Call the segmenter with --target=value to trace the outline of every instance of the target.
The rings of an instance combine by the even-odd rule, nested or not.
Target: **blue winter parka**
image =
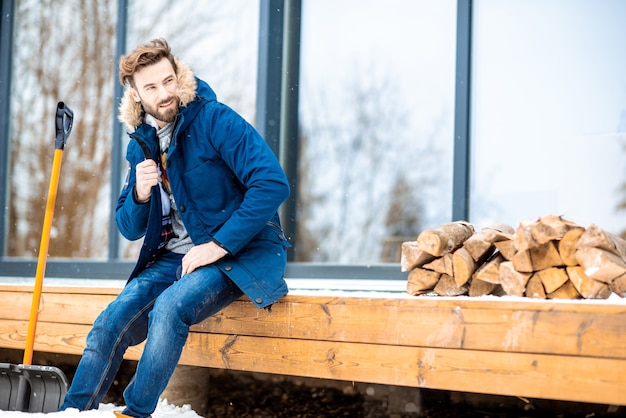
[[[289,195],[289,186],[286,176],[272,151],[257,131],[232,109],[217,101],[216,95],[207,83],[195,77],[189,67],[179,61],[178,66],[178,92],[181,102],[180,111],[167,155],[166,168],[172,192],[180,215],[194,245],[215,241],[228,251],[228,255],[215,263],[259,308],[268,307],[288,292],[284,276],[286,264],[285,248],[289,245],[281,229],[277,209]],[[143,111],[127,91],[120,106],[120,118],[131,131],[126,157],[129,164],[127,179],[118,200],[116,211],[116,221],[122,235],[129,240],[144,238],[138,261],[128,281],[133,279],[155,259],[161,242],[161,195],[158,186],[153,187],[151,198],[147,203],[137,203],[133,191],[136,183],[135,166],[148,157],[158,162],[160,158],[158,141],[155,128],[145,123]]]

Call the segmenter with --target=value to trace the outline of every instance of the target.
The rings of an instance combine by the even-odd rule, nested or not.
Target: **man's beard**
[[[148,114],[152,116],[156,119],[165,123],[169,123],[173,122],[176,118],[179,112],[179,101],[177,97],[173,96],[169,98],[158,103],[156,107],[152,107],[144,103],[143,104],[144,111]],[[164,103],[167,103],[173,100],[174,106],[167,109],[163,111],[160,111],[158,106]]]

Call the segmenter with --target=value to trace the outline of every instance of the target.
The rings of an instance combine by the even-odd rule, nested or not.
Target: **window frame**
[[[297,156],[298,94],[301,0],[260,0],[259,47],[257,101],[257,128],[277,155],[291,182],[292,196],[281,209],[281,217],[286,220],[295,220],[295,203],[297,196]],[[457,0],[457,44],[455,121],[453,191],[453,220],[466,219],[468,215],[470,147],[469,127],[471,32],[472,21],[471,14],[472,0]],[[45,274],[49,277],[75,279],[126,279],[135,262],[119,259],[119,234],[115,222],[115,208],[121,182],[121,147],[124,133],[121,125],[112,114],[113,149],[111,154],[120,158],[112,158],[111,201],[108,254],[108,260],[47,260]],[[401,272],[397,263],[384,263],[372,265],[350,265],[326,263],[299,263],[288,261],[286,278],[373,280],[406,280],[407,272]],[[0,97],[10,97],[13,22],[15,0],[2,2],[2,17],[0,21]],[[5,162],[0,169],[0,217],[7,223],[8,155],[10,100],[1,100],[0,105],[0,158]],[[34,277],[38,260],[9,258],[5,256],[7,227],[0,228],[0,277]],[[125,52],[128,0],[118,0],[117,57]],[[286,235],[295,241],[295,221],[285,221]],[[118,104],[123,92],[120,83],[115,83],[114,97]],[[280,123],[269,123],[278,119]],[[291,252],[288,260],[293,259]]]

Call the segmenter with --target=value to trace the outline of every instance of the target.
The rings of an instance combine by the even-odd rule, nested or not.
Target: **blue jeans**
[[[117,373],[127,348],[147,340],[134,377],[124,393],[126,403],[125,414],[137,417],[149,417],[156,407],[160,396],[174,371],[188,336],[189,327],[220,311],[242,295],[242,291],[215,266],[206,266],[186,275],[181,280],[176,276],[180,271],[182,255],[168,252],[163,254],[159,259],[126,285],[117,297],[97,318],[88,336],[84,352],[60,410],[75,408],[81,410],[96,409],[108,391]]]

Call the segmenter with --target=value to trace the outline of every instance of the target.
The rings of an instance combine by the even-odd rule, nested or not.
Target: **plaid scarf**
[[[166,169],[167,154],[173,132],[174,124],[171,123],[160,129],[157,129],[157,134],[159,141],[161,159],[159,163],[160,173],[160,187],[162,190],[162,217],[161,240],[160,249],[168,243],[170,239],[176,237],[172,223],[171,210],[173,202],[170,185]]]

